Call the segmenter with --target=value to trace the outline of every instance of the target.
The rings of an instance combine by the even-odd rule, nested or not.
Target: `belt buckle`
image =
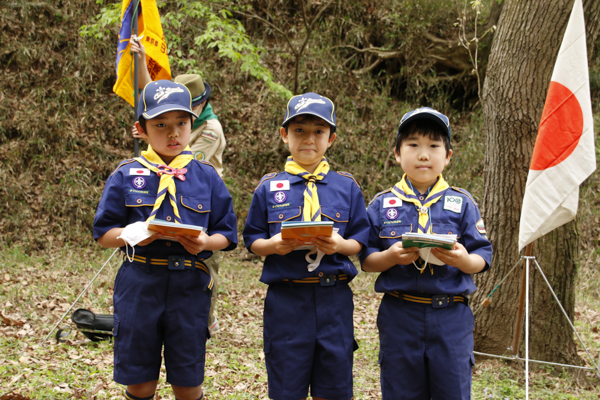
[[[434,295],[432,298],[432,308],[443,308],[448,307],[449,303],[449,296],[444,294],[445,295]]]
[[[168,259],[168,269],[171,270],[184,270],[185,268],[185,257],[183,256],[169,256]]]
[[[320,280],[320,285],[323,286],[327,287],[328,286],[334,286],[336,283],[335,275],[324,275],[319,278]]]

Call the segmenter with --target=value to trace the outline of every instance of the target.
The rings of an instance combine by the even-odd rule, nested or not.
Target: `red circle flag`
[[[555,81],[551,81],[532,157],[530,170],[543,170],[559,164],[567,158],[576,148],[583,133],[583,113],[579,102],[574,94],[565,86]]]

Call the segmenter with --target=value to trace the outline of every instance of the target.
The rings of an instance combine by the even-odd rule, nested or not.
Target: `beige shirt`
[[[216,169],[220,176],[222,176],[223,166],[222,156],[226,145],[226,142],[221,124],[217,119],[209,119],[199,127],[191,132],[191,136],[189,145],[193,154],[195,159],[210,162]]]

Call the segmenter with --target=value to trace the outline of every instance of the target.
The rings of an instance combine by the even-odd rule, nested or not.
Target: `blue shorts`
[[[168,382],[173,385],[187,387],[196,387],[204,381],[205,347],[208,336],[208,317],[211,294],[210,275],[201,269],[192,266],[182,270],[169,270],[167,266],[149,265],[125,261],[118,272],[115,282],[114,295],[114,380],[118,383],[126,385],[138,384],[158,379],[162,360],[161,353],[164,344],[164,355]]]
[[[353,397],[352,382],[353,351],[357,348],[353,331],[353,293],[346,282],[336,282],[335,286],[321,286],[317,284],[271,284],[267,293],[264,310],[264,350],[268,377],[269,397],[278,400],[298,400],[306,397],[310,386],[311,396],[334,400],[348,400]]]
[[[381,387],[384,400],[428,400],[432,398],[438,400],[466,400],[471,398],[471,374],[474,363],[473,352],[473,337],[474,319],[471,309],[463,303],[455,303],[444,308],[432,308],[431,304],[421,304],[407,301],[385,294],[380,305],[377,322],[380,339],[380,350],[379,361],[381,368]]]

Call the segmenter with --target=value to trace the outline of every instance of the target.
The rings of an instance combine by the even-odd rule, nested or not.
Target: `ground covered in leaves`
[[[30,257],[18,248],[0,250],[0,400],[55,399],[121,399],[123,388],[112,381],[112,343],[108,341],[93,343],[78,332],[70,319],[72,311],[67,312],[75,300],[109,258],[112,252],[97,248],[81,250],[65,249]],[[259,282],[261,262],[248,256],[244,249],[231,252],[222,265],[217,310],[222,330],[209,340],[207,347],[206,377],[204,387],[207,399],[267,399],[267,379],[262,348],[262,306],[267,287]],[[373,292],[374,274],[361,273],[351,284],[355,293],[355,334],[360,347],[355,354],[355,399],[381,399],[377,362],[378,344],[376,316],[380,295]],[[531,399],[596,399],[600,397],[599,381],[587,370],[557,369],[544,366],[531,372]],[[520,399],[525,397],[523,367],[521,363],[496,360],[479,360],[473,375],[473,399]],[[577,327],[596,360],[600,349],[600,319],[599,306],[600,256],[592,252],[582,266],[581,280],[578,286]],[[73,308],[84,307],[99,313],[111,313],[113,280],[120,263],[120,257],[115,256]],[[173,399],[172,394],[166,382],[163,368],[156,399]],[[71,333],[57,342],[55,330],[46,342],[42,342],[63,315],[67,316],[58,328]],[[588,360],[582,348],[582,358]]]

